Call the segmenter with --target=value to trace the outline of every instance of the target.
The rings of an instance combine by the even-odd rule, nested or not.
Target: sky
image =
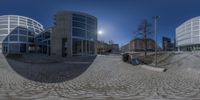
[[[136,32],[138,27],[142,21],[142,20],[147,19],[153,26],[153,21],[152,16],[158,15],[160,18],[157,24],[158,44],[162,47],[162,37],[165,36],[174,39],[175,35],[175,29],[181,24],[185,21],[190,19],[194,17],[200,16],[200,0],[0,0],[0,15],[20,15],[29,17],[38,21],[45,27],[49,27],[53,26],[53,15],[58,11],[68,10],[85,12],[95,16],[98,18],[98,29],[103,31],[103,34],[98,36],[98,39],[108,42],[110,40],[120,45],[124,45],[134,38],[134,32]]]

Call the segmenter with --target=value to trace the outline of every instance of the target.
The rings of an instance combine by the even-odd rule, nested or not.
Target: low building
[[[113,54],[114,53],[119,52],[119,44],[111,44]]]
[[[107,53],[118,53],[119,51],[119,45],[118,44],[114,44],[108,43],[102,41],[98,41],[97,44],[97,52],[98,54]]]
[[[98,41],[97,44],[96,49],[97,47],[97,53],[99,54],[108,53],[110,51],[111,53],[111,46],[107,43],[102,41]]]
[[[128,43],[126,44],[122,46],[121,45],[120,51],[123,52],[129,52],[130,50],[130,43]]]
[[[136,52],[145,51],[145,44],[144,39],[137,38],[130,41],[130,42],[124,45],[120,48],[121,50],[121,52]],[[147,51],[154,51],[155,49],[155,41],[152,39],[147,39]],[[159,46],[156,47],[159,49]]]
[[[144,39],[137,38],[130,41],[130,51],[145,51],[145,43]],[[155,49],[155,41],[152,39],[146,39],[147,43],[147,48],[146,46],[147,51],[154,51]]]

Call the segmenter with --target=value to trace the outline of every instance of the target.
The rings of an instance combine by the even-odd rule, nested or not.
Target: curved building
[[[189,51],[200,50],[200,16],[198,17],[196,17],[189,20],[185,22],[178,27],[176,29],[176,48],[177,46],[179,50],[184,51]]]
[[[35,47],[34,46],[34,39],[35,35],[40,33],[44,30],[42,25],[38,22],[30,18],[22,16],[14,15],[2,15],[4,16],[0,16],[0,51],[3,51],[3,53],[25,53],[34,51]]]
[[[73,11],[62,11],[55,14],[55,26],[53,27],[53,31],[51,39],[51,55],[60,56],[64,57],[67,56],[81,56],[96,55],[96,51],[97,33],[97,18],[93,16],[86,13],[79,12]]]

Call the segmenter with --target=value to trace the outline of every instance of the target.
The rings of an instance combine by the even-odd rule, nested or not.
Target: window
[[[36,25],[35,23],[34,28],[39,29],[41,28],[38,26],[37,27],[37,23]]]
[[[21,22],[18,24],[25,26],[26,26],[26,23],[22,22]]]
[[[0,21],[0,24],[8,24],[8,21]]]
[[[18,25],[18,22],[10,22],[10,25]]]
[[[30,27],[28,27],[28,30],[33,31],[34,31],[34,28]]]
[[[32,37],[28,37],[28,42],[34,42],[34,38]]]
[[[87,30],[91,32],[95,32],[96,30],[95,26],[87,25]]]
[[[6,42],[8,41],[8,36],[6,36],[3,41]]]
[[[87,33],[87,39],[92,40],[94,40],[96,35],[94,34],[96,33],[88,32]]]
[[[8,16],[2,16],[1,15],[0,20],[8,20]]]
[[[72,32],[73,36],[82,37],[84,38],[86,35],[86,34],[85,30],[80,29],[76,28],[73,28],[73,34]]]
[[[27,19],[27,23],[31,23],[32,25],[32,20],[31,19]]]
[[[40,31],[36,29],[35,31],[36,33],[40,33]]]
[[[73,54],[76,55],[81,55],[82,51],[82,50],[81,47],[82,49],[82,44],[80,39],[77,39],[73,38]]]
[[[16,29],[12,29],[14,30],[10,30],[10,34],[18,34],[18,30]]]
[[[34,32],[28,31],[28,36],[34,36]]]
[[[91,41],[87,40],[86,49],[87,47],[87,52],[89,55],[90,48],[89,44],[90,46],[90,42]]]
[[[42,26],[40,24],[36,24],[40,27]]]
[[[42,47],[43,51],[42,49],[43,53],[43,54],[47,54],[47,46],[44,46]]]
[[[0,25],[0,29],[3,28],[8,28],[8,25]]]
[[[27,40],[27,37],[25,36],[19,36],[19,41],[24,42],[28,41]]]
[[[45,41],[44,40],[43,45],[47,46],[48,42],[49,41]]]
[[[0,34],[8,34],[8,30],[0,30]]]
[[[0,42],[3,42],[5,40],[5,36],[0,36]]]
[[[94,26],[96,21],[95,20],[95,19],[88,17],[87,18],[87,24],[89,25],[93,25]]]
[[[37,22],[33,21],[34,24],[37,24]]]
[[[84,23],[85,23],[86,19],[85,21],[85,16],[76,14],[73,14],[73,20],[78,21]]]
[[[17,20],[19,18],[16,16],[10,16],[10,20]]]
[[[193,26],[192,29],[195,30],[199,30],[199,26]]]
[[[10,25],[10,28],[15,28],[19,25]]]
[[[199,36],[199,32],[200,33],[197,29],[197,31],[193,31],[192,35],[195,36]]]
[[[51,43],[50,39],[49,41],[48,39],[48,45],[52,44]]]
[[[19,30],[19,34],[22,35],[27,35],[27,30]]]
[[[16,18],[10,18],[10,21],[18,21],[18,20],[17,16]]]
[[[50,34],[51,33],[48,32],[44,33],[44,37],[45,39],[49,39],[50,38]]]
[[[16,35],[10,35],[10,41],[18,41],[18,36]]]
[[[85,29],[85,26],[87,26],[83,23],[73,21],[73,27],[77,27]]]
[[[30,23],[26,24],[30,27],[33,27],[33,24]]]
[[[90,41],[90,54],[94,54],[95,52],[95,47],[94,42]]]
[[[40,28],[40,32],[44,31],[42,30],[44,29]]]
[[[26,23],[27,22],[26,19],[20,19],[19,22],[22,23]]]
[[[83,40],[83,53],[86,54],[87,54],[87,41],[85,40]]]
[[[20,44],[20,51],[21,53],[25,53],[26,51],[26,44]]]
[[[8,44],[4,43],[2,44],[3,48],[3,52],[6,53],[8,52]]]

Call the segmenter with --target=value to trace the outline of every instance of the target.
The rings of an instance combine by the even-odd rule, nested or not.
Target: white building
[[[196,17],[189,20],[185,22],[176,28],[176,47],[178,47],[178,50],[185,51],[189,51],[200,50],[200,16],[198,17]]]
[[[4,16],[0,16],[0,52],[7,53],[27,53],[33,51],[34,51],[34,39],[35,35],[41,33],[43,30],[44,32],[43,26],[38,22],[30,18],[22,16],[14,15],[2,15]]]

